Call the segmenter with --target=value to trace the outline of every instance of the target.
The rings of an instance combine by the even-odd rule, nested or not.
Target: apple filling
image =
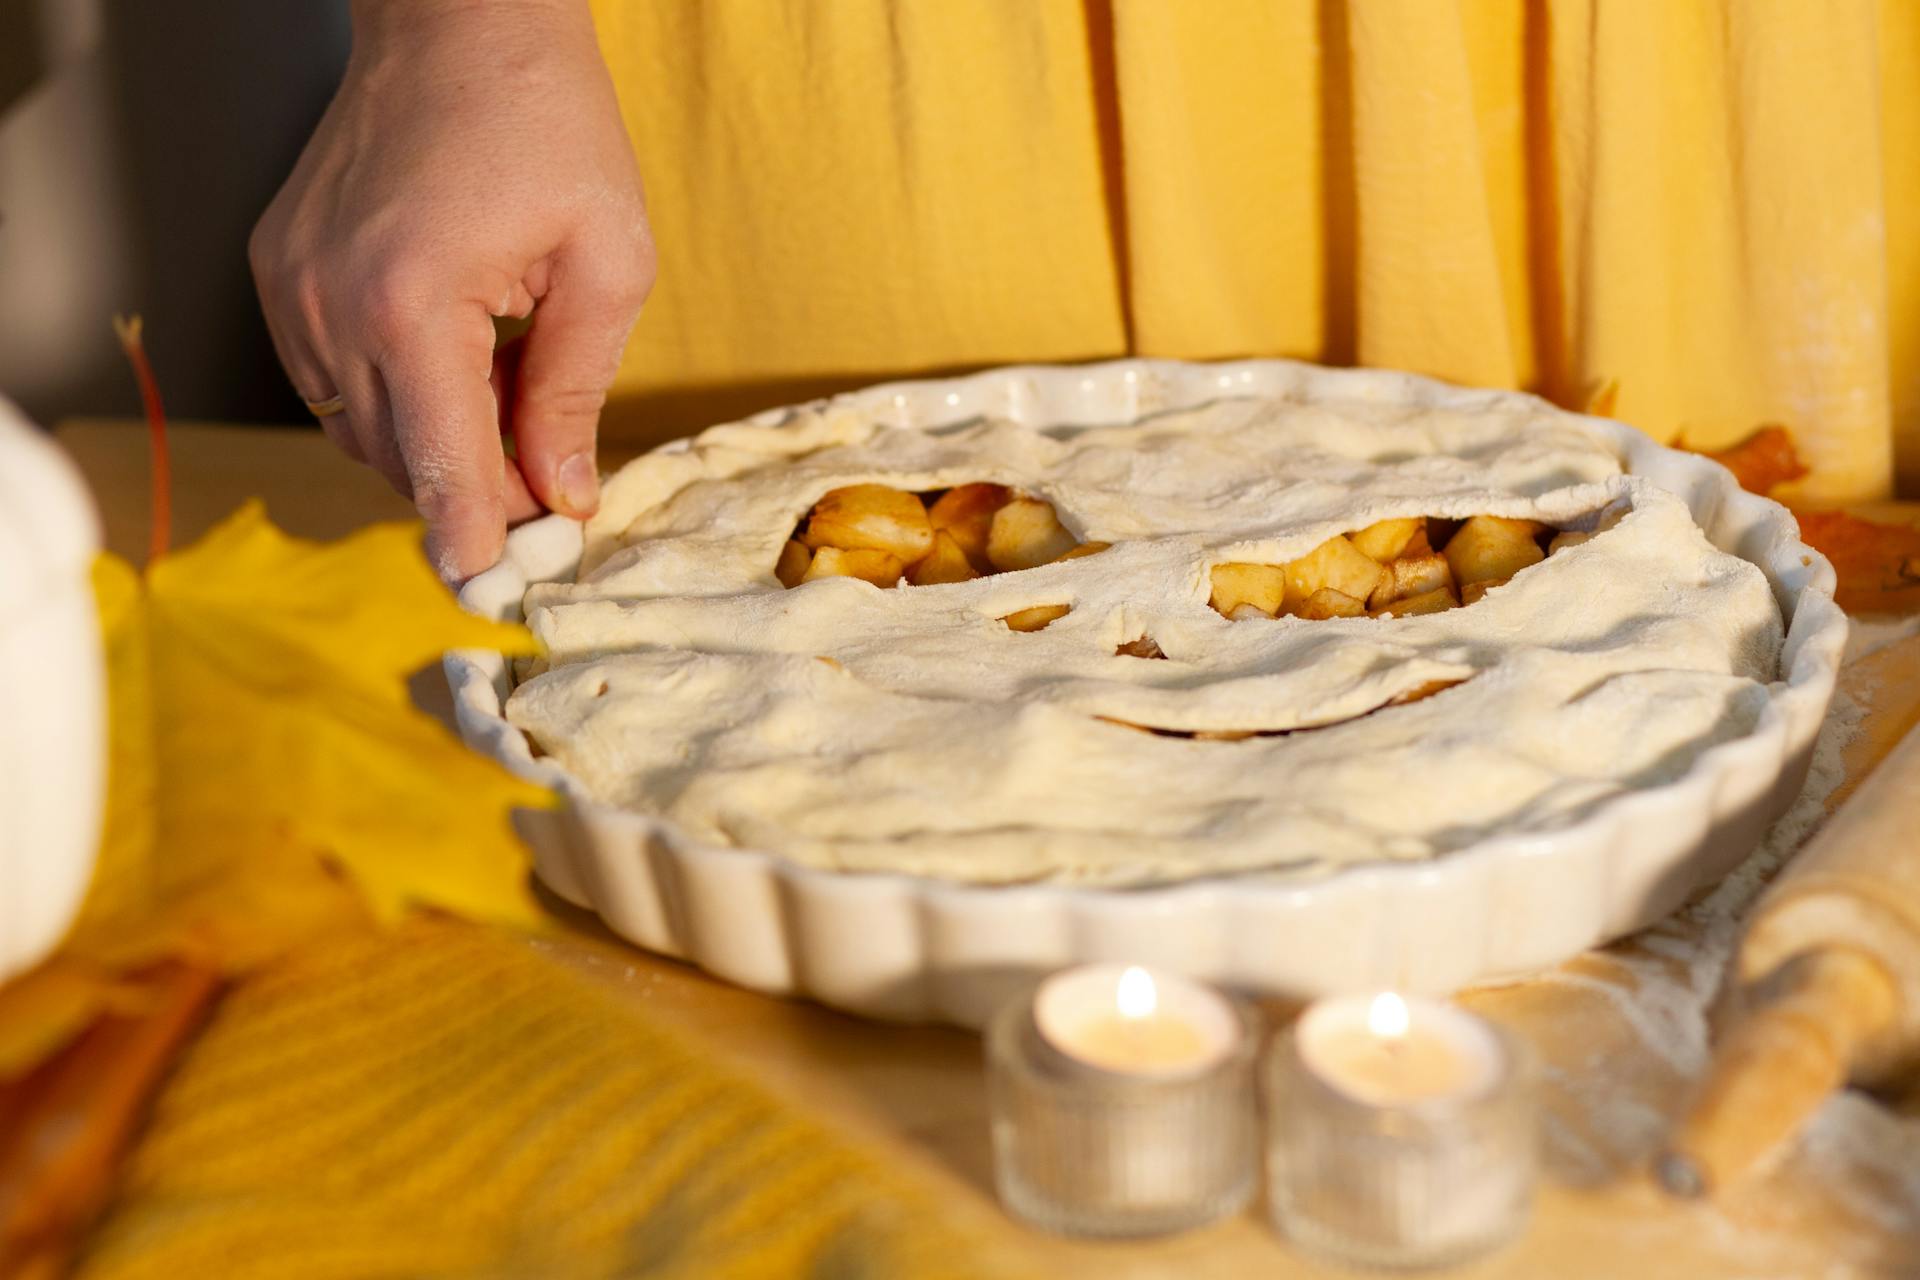
[[[1592,532],[1558,530],[1537,521],[1480,514],[1459,522],[1430,516],[1381,520],[1358,531],[1330,538],[1302,557],[1284,564],[1224,563],[1212,567],[1210,605],[1232,619],[1289,615],[1311,620],[1361,616],[1394,617],[1432,613],[1471,604],[1548,555],[1590,539]]]
[[[782,550],[774,572],[789,588],[824,577],[852,576],[889,589],[903,580],[914,586],[956,583],[1094,554],[1109,548],[1105,542],[1081,542],[1061,524],[1051,503],[990,483],[972,483],[922,495],[872,482],[831,490],[817,502]],[[1070,605],[1044,605],[1018,611],[1001,619],[1013,631],[1036,632],[1070,612]]]
[[[1291,616],[1309,620],[1413,616],[1470,605],[1526,568],[1594,536],[1590,531],[1561,531],[1536,521],[1479,514],[1462,521],[1433,517],[1389,518],[1329,539],[1295,560],[1280,564],[1231,562],[1210,568],[1210,606],[1232,620]],[[826,577],[855,577],[884,588],[956,583],[1097,554],[1111,544],[1079,541],[1061,522],[1051,503],[994,483],[971,483],[923,494],[868,482],[831,490],[816,503],[781,551],[774,572],[787,588]],[[1053,604],[1022,609],[1001,619],[1012,631],[1037,632],[1070,612],[1070,605]],[[1160,657],[1157,647],[1144,637],[1119,649],[1125,656]]]

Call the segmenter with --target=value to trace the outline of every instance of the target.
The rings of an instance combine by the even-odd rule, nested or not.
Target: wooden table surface
[[[1905,1276],[1920,1274],[1920,1122],[1851,1094],[1829,1105],[1812,1138],[1770,1173],[1717,1205],[1681,1205],[1662,1198],[1644,1178],[1645,1163],[1703,1061],[1705,1019],[1724,922],[1684,911],[1651,931],[1519,985],[1469,994],[1466,1001],[1532,1039],[1546,1063],[1548,1182],[1529,1233],[1511,1248],[1448,1275],[1493,1278],[1665,1277],[1715,1278]],[[576,928],[553,947],[777,1090],[917,1168],[968,1216],[1051,1275],[1108,1279],[1343,1275],[1297,1254],[1268,1230],[1255,1210],[1202,1231],[1167,1240],[1112,1245],[1059,1240],[1029,1231],[998,1213],[991,1191],[984,1091],[977,1038],[954,1030],[877,1026],[812,1006],[746,993],[623,945],[586,915],[563,908]],[[249,496],[261,496],[280,525],[304,537],[334,537],[375,519],[408,518],[412,512],[378,478],[338,457],[315,431],[181,425],[174,428],[176,541],[184,544]],[[1846,672],[1841,705],[1853,708],[1837,800],[1920,718],[1920,636],[1909,630]],[[136,557],[143,549],[147,517],[144,435],[134,423],[77,421],[58,431],[95,488],[110,548]],[[417,683],[424,701],[444,707],[444,695],[427,677]],[[1920,519],[1920,507],[1881,508],[1880,513]]]

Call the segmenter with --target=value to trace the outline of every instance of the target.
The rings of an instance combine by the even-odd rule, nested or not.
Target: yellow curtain
[[[1532,388],[1570,405],[1616,382],[1618,415],[1664,438],[1717,447],[1772,421],[1790,426],[1816,471],[1797,496],[1815,502],[1885,496],[1896,476],[1920,492],[1920,0],[647,0],[596,0],[599,29],[647,180],[663,271],[617,382],[608,435],[640,444],[755,408],[889,376],[1025,360],[1075,360],[1132,353],[1186,357],[1273,355],[1414,369],[1463,383]]]

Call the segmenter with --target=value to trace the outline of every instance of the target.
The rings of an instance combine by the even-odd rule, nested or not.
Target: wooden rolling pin
[[[1872,1087],[1920,1064],[1920,727],[1899,744],[1764,896],[1752,915],[1727,980],[1732,986],[1729,1018],[1702,1088],[1655,1168],[1659,1182],[1676,1195],[1700,1197],[1732,1183],[1795,1134],[1833,1091],[1850,1081]]]

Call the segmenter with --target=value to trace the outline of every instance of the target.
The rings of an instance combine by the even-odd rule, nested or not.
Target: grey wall
[[[338,80],[349,47],[345,0],[0,0],[0,389],[45,423],[76,414],[133,413],[139,404],[108,322],[115,311],[140,311],[170,413],[181,418],[301,422],[304,412],[279,372],[253,299],[245,259],[246,233],[292,163]]]

